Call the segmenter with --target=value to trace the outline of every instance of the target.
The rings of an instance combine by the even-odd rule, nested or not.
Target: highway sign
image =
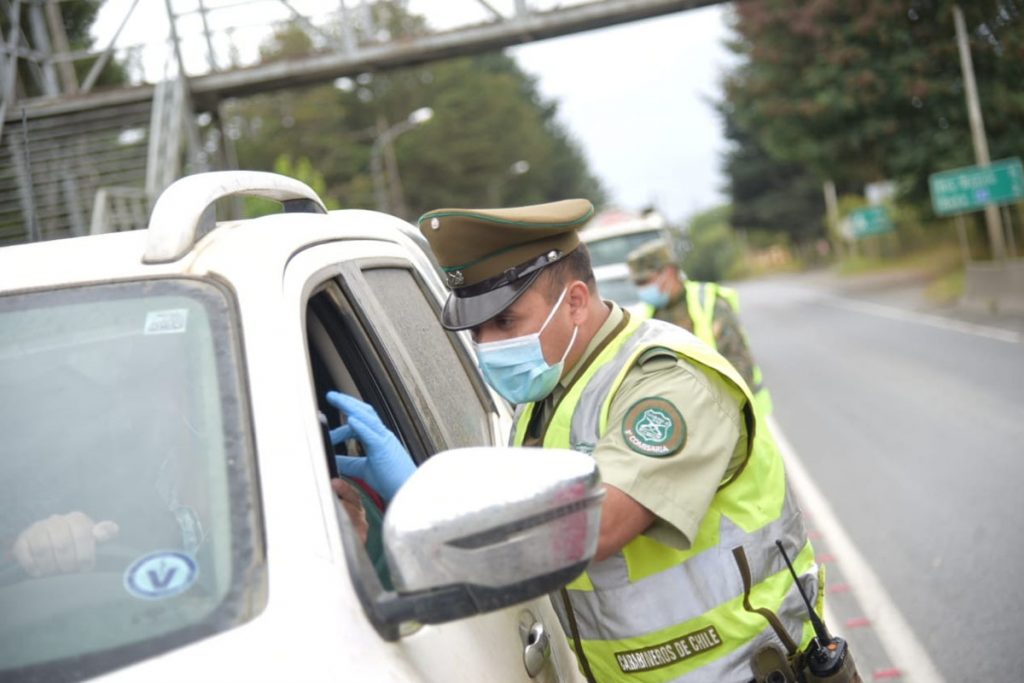
[[[893,226],[885,207],[880,205],[865,207],[854,211],[844,219],[842,227],[843,233],[850,239],[859,239],[864,237],[892,232]]]
[[[989,204],[1008,204],[1024,199],[1024,169],[1020,158],[1015,157],[994,162],[987,166],[971,166],[934,173],[928,178],[932,203],[935,213],[940,216],[947,216],[980,210]]]

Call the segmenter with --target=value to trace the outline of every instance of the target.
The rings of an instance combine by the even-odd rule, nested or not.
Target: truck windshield
[[[263,563],[253,484],[252,448],[240,371],[240,346],[227,296],[218,286],[205,282],[169,279],[73,288],[0,297],[0,615],[0,680],[61,680],[98,674],[232,626],[258,612]]]
[[[596,267],[617,263],[625,263],[630,252],[649,241],[663,237],[662,231],[658,230],[645,231],[619,235],[587,242],[587,246],[590,253],[592,265]]]

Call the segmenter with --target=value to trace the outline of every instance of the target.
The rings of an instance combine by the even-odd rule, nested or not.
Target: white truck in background
[[[663,238],[672,240],[667,221],[659,212],[652,210],[641,213],[633,213],[617,209],[600,212],[580,231],[580,239],[587,244],[601,296],[625,306],[630,306],[638,301],[635,287],[630,278],[627,263],[628,254],[638,247],[650,241]]]

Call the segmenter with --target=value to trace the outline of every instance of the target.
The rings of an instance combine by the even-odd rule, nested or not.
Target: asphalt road
[[[1024,338],[1018,321],[973,326],[909,311],[915,299],[904,290],[849,294],[829,289],[830,279],[812,275],[779,278],[741,284],[742,318],[775,403],[775,417],[816,485],[825,495],[837,517],[943,678],[948,681],[1024,681],[1024,490]]]

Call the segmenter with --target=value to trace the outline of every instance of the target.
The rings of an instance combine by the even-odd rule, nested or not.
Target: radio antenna
[[[814,610],[801,585],[796,572],[780,540],[776,540],[775,542],[786,563],[789,570],[794,579],[795,585],[808,610],[810,620],[820,643],[824,645],[832,641],[832,638],[827,628]]]

